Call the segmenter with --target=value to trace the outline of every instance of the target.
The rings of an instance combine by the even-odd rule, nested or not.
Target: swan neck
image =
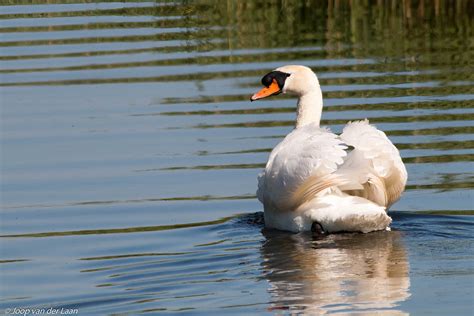
[[[296,128],[304,126],[310,124],[315,124],[319,127],[322,111],[323,103],[321,90],[317,88],[317,90],[309,92],[303,95],[298,99],[297,108]]]

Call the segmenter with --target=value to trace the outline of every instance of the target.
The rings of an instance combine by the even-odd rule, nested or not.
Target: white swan
[[[392,221],[385,211],[402,196],[407,180],[407,172],[397,149],[383,132],[370,125],[367,120],[347,123],[340,136],[332,133],[326,128],[319,127],[323,104],[322,94],[318,80],[313,71],[306,66],[291,65],[281,67],[269,73],[262,78],[262,83],[265,87],[251,97],[251,101],[282,93],[288,93],[298,96],[296,124],[296,128],[290,133],[272,150],[264,171],[259,175],[257,196],[264,205],[265,227],[295,232],[313,230],[319,232],[357,231],[366,232],[387,229]]]

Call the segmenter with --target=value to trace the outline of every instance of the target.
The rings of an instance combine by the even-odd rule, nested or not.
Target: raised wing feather
[[[352,122],[347,124],[340,137],[346,144],[354,147],[337,173],[347,179],[352,179],[352,185],[341,186],[341,188],[352,195],[360,196],[368,199],[380,205],[389,207],[399,199],[405,187],[407,179],[407,174],[406,169],[401,159],[399,152],[383,132],[369,124],[368,120]],[[363,189],[353,188],[358,184],[362,185]]]
[[[325,189],[338,184],[338,176],[331,176],[343,162],[346,155],[345,149],[347,148],[337,136],[326,129],[322,129],[315,125],[311,124],[291,131],[281,143],[277,145],[271,153],[264,172],[259,177],[259,186],[257,195],[264,204],[270,204],[281,210],[293,209],[312,196]]]

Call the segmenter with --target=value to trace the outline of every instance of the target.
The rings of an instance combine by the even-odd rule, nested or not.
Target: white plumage
[[[295,94],[298,98],[296,128],[290,133],[273,149],[263,172],[259,175],[257,196],[264,205],[266,227],[296,232],[311,230],[313,223],[319,224],[325,232],[350,231],[366,232],[387,229],[392,220],[385,212],[399,198],[405,187],[407,176],[405,167],[396,148],[383,132],[370,125],[367,120],[348,123],[340,136],[319,127],[322,108],[322,95],[317,78],[309,68],[302,66],[285,66],[275,70],[288,75],[279,92]],[[264,97],[261,93],[251,98],[255,100]]]

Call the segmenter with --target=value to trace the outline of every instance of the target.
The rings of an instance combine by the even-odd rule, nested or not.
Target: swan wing
[[[276,146],[271,153],[265,169],[258,177],[259,183],[257,195],[261,202],[280,210],[289,210],[294,209],[323,190],[331,187],[344,184],[339,175],[333,173],[343,164],[347,148],[339,137],[328,130],[321,128],[315,124],[310,124],[293,130],[285,139]]]
[[[407,179],[407,172],[401,158],[398,150],[387,137],[384,132],[369,124],[368,120],[347,123],[341,135],[340,139],[346,144],[354,148],[347,156],[344,163],[337,172],[340,176],[351,180],[351,184],[341,186],[340,189],[352,195],[363,197],[387,208],[399,199],[405,187]],[[362,189],[358,189],[356,185],[362,185]]]

